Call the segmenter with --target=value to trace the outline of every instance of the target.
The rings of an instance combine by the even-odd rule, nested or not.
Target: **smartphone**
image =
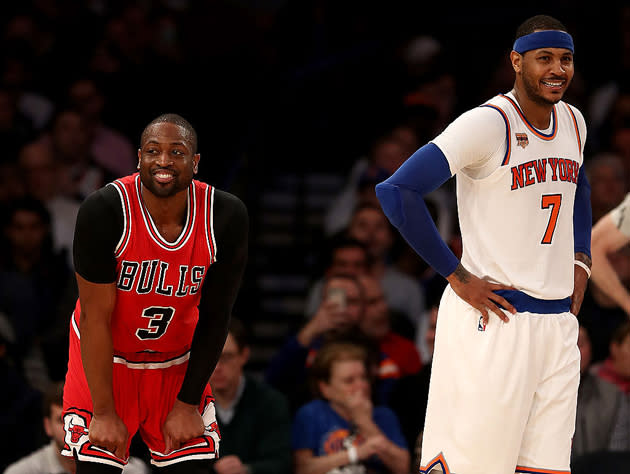
[[[334,302],[338,306],[340,310],[345,310],[346,306],[346,291],[342,288],[336,287],[332,287],[327,290],[327,301]]]

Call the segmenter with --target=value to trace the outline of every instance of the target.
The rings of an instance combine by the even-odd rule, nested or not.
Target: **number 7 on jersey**
[[[542,195],[541,204],[541,209],[546,209],[551,208],[550,217],[545,233],[541,241],[541,244],[551,244],[556,226],[562,199],[562,194],[550,194],[548,195]]]

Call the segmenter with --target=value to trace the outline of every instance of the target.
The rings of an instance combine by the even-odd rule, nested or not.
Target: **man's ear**
[[[515,51],[511,51],[510,56],[511,63],[514,70],[517,74],[521,72],[522,68],[522,62],[523,56],[519,53]]]

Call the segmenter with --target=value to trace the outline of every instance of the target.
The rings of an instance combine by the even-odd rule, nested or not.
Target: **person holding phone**
[[[327,338],[349,334],[356,331],[359,321],[364,312],[364,296],[362,287],[357,279],[353,276],[345,274],[332,274],[324,282],[321,302],[314,316],[301,327],[296,334],[290,337],[284,345],[275,355],[270,362],[266,374],[266,381],[288,396],[292,411],[309,397],[306,387],[306,369],[312,362],[316,351]]]

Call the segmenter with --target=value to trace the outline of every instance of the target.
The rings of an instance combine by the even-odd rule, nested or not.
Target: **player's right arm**
[[[592,272],[591,279],[597,287],[618,304],[626,313],[630,316],[630,293],[624,286],[607,256],[614,253],[630,242],[630,223],[628,222],[630,209],[630,193],[619,206],[601,218],[595,225],[592,230],[591,252],[592,256]]]
[[[454,291],[463,299],[480,311],[487,323],[489,309],[507,323],[508,318],[497,304],[513,313],[517,310],[507,301],[493,291],[501,289],[513,289],[508,286],[490,283],[480,279],[466,270],[441,237],[424,201],[424,196],[439,187],[454,174],[469,167],[478,175],[484,172],[484,166],[489,167],[495,164],[485,162],[505,141],[505,127],[500,116],[495,110],[479,108],[462,115],[454,122],[435,140],[419,149],[389,178],[376,186],[376,194],[387,217],[410,245],[424,260],[449,281]],[[488,126],[477,127],[480,121]],[[490,125],[497,123],[498,127]]]
[[[114,255],[115,248],[122,232],[122,207],[116,191],[111,185],[89,196],[81,206],[76,221],[73,249],[76,277],[78,285],[81,310],[80,318],[81,350],[81,357],[93,405],[93,416],[89,428],[89,439],[94,445],[102,447],[113,453],[121,459],[125,459],[128,433],[124,424],[116,413],[112,388],[113,352],[113,343],[110,323],[116,300],[116,286],[115,277],[116,261]]]

